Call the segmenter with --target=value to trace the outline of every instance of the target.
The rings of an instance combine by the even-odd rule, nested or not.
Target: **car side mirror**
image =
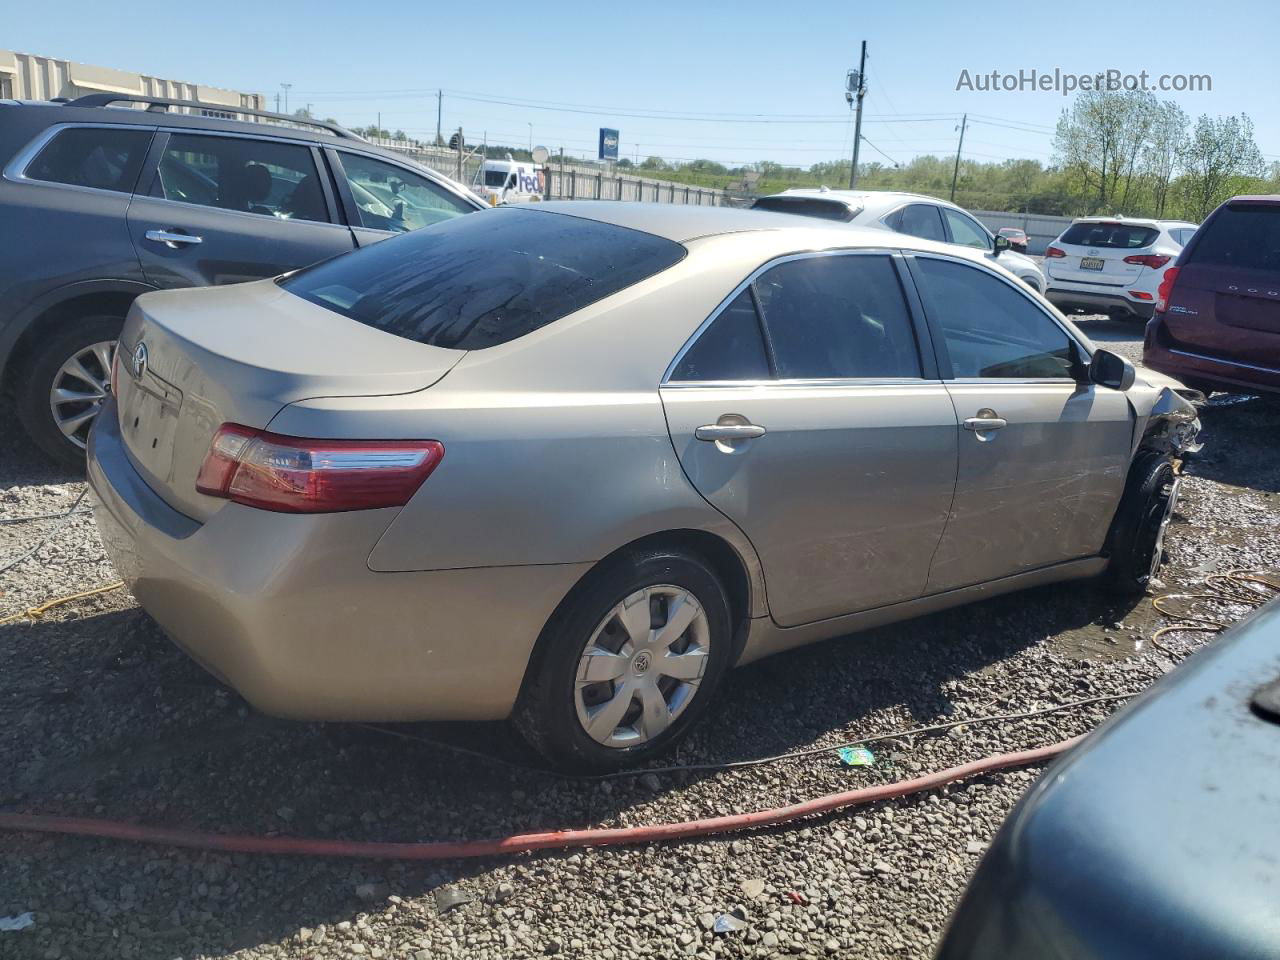
[[[996,233],[993,239],[993,254],[998,257],[1001,253],[1011,249],[1011,244],[1007,237]]]
[[[1123,391],[1129,389],[1135,381],[1136,373],[1134,366],[1127,360],[1107,350],[1099,349],[1093,355],[1088,367],[1089,380],[1096,384]]]

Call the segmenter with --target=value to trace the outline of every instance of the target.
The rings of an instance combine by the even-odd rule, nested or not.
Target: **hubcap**
[[[649,741],[667,729],[691,703],[705,673],[709,653],[710,631],[706,615],[691,592],[674,585],[654,585],[634,592],[612,609],[596,627],[580,659],[575,686],[575,702],[578,719],[586,733],[599,743],[612,747],[625,747]]]
[[[78,447],[84,448],[90,427],[110,393],[111,364],[116,342],[102,341],[85,347],[73,355],[62,365],[54,376],[50,391],[50,409],[55,422],[65,437]]]

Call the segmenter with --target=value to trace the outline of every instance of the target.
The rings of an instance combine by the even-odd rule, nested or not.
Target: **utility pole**
[[[284,113],[287,114],[289,110],[288,105],[288,92],[292,85],[291,83],[281,83],[280,86],[282,87],[284,95]]]
[[[281,96],[278,91],[275,95],[275,112],[280,114],[281,106]]]
[[[442,145],[442,89],[438,89],[437,98],[437,123],[436,146]]]
[[[863,106],[863,102],[866,92],[865,73],[866,50],[867,46],[865,39],[861,44],[860,65],[855,78],[851,76],[847,78],[846,101],[856,98],[856,104],[855,127],[849,183],[851,191],[856,186]]]
[[[959,129],[960,135],[956,155],[953,171],[953,177],[951,185],[950,200],[954,203],[958,176],[958,171],[965,132],[967,124],[967,113],[962,116],[962,123]]]
[[[529,151],[532,156],[533,138],[533,126],[531,122],[528,122],[529,132]]]
[[[463,182],[464,160],[463,161],[465,148],[463,128],[459,127],[456,134],[457,142],[456,169],[455,181]]]

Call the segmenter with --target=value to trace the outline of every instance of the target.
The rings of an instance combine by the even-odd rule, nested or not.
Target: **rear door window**
[[[1202,234],[1189,254],[1188,263],[1271,271],[1280,271],[1280,206],[1267,204],[1235,204],[1220,210],[1202,229]]]
[[[310,148],[297,144],[246,137],[226,137],[173,133],[169,137],[151,194],[167,199],[276,218],[328,222],[329,217]]]
[[[711,323],[684,354],[670,376],[670,381],[739,381],[768,379],[771,375],[758,314],[750,290],[745,288]]]
[[[117,127],[66,128],[60,131],[45,145],[23,173],[27,178],[90,188],[132,193],[153,135],[151,128]]]
[[[407,339],[435,346],[468,350],[485,348],[512,341],[674,265],[686,255],[684,246],[658,236],[584,218],[534,210],[499,208],[459,217],[373,245],[303,270],[280,282],[291,293],[357,321]]]
[[[1107,249],[1136,249],[1148,246],[1158,238],[1159,231],[1150,227],[1129,224],[1088,222],[1072,224],[1060,237],[1061,243]]]
[[[912,204],[902,209],[897,228],[902,233],[921,238],[945,242],[946,238],[938,208],[930,204]]]
[[[766,328],[773,348],[778,379],[913,378],[922,377],[919,354],[897,273],[888,255],[832,255],[795,259],[771,268],[755,282]]]

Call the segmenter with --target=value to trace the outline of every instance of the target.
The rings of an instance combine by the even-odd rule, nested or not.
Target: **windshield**
[[[643,232],[573,216],[514,209],[495,209],[428,227],[313,266],[280,281],[284,290],[356,321],[420,343],[464,350],[481,349],[519,338],[677,263],[687,253],[681,244]]]
[[[489,169],[484,172],[484,185],[490,187],[502,187],[506,181],[508,175],[506,171]]]

